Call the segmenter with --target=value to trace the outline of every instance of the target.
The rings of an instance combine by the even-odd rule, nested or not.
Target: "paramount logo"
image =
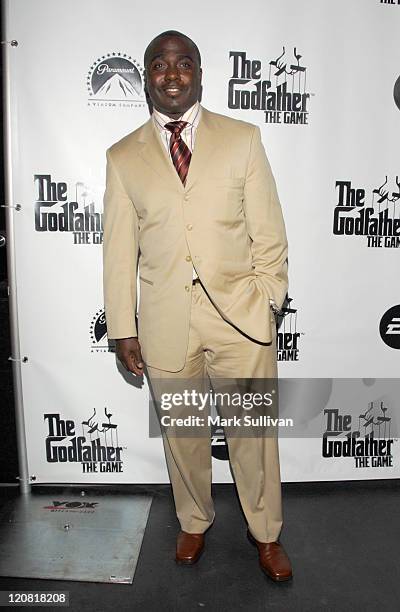
[[[90,106],[115,106],[140,107],[145,105],[143,70],[136,60],[129,55],[113,52],[98,58],[92,65],[87,76],[87,86]]]
[[[108,64],[102,63],[97,68],[97,73],[99,74],[103,74],[104,72],[119,73],[133,73],[137,70],[134,67],[130,68],[123,68],[119,67],[115,68],[111,68]]]
[[[110,96],[114,98],[122,95],[121,93],[126,97],[134,96],[137,92],[133,86],[123,77],[120,76],[120,74],[114,74],[111,78],[104,83],[97,93],[98,96]]]

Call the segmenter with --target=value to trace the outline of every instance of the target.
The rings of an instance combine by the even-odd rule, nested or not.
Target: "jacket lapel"
[[[156,130],[151,117],[143,127],[140,141],[141,145],[139,150],[139,154],[146,163],[164,180],[183,191],[184,187],[172,163],[168,152],[161,141],[159,136]]]
[[[202,113],[197,130],[194,148],[187,177],[185,189],[188,190],[200,177],[204,176],[205,168],[218,145],[218,139],[215,127],[212,120],[212,113],[202,106]]]
[[[161,141],[151,118],[143,125],[140,141],[139,154],[146,163],[164,180],[183,191],[190,189],[195,182],[202,176],[204,176],[205,167],[209,162],[210,158],[218,145],[218,138],[215,127],[213,126],[212,113],[202,106],[202,113],[197,130],[194,149],[191,160],[185,186],[184,187],[172,163],[168,152]]]

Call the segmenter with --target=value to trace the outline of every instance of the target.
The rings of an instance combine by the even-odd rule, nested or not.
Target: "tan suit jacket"
[[[271,341],[272,335],[269,300],[273,299],[278,306],[282,306],[287,290],[287,243],[283,218],[274,180],[261,140],[259,127],[208,111],[203,107],[186,184],[183,186],[151,119],[107,150],[107,174],[104,204],[104,295],[108,337],[112,339],[138,336],[144,360],[149,366],[172,372],[178,371],[184,366],[188,340],[191,303],[192,265],[222,317],[254,340],[267,343]],[[139,264],[140,296],[136,322],[137,286],[137,264]]]

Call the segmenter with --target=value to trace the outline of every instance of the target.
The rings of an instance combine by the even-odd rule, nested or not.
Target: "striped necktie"
[[[191,154],[190,150],[181,137],[181,133],[188,123],[183,121],[173,121],[164,125],[165,128],[171,132],[170,143],[170,152],[173,163],[184,186],[188,172],[191,158]]]

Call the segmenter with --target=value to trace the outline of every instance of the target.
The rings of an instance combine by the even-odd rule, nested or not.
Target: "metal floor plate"
[[[112,583],[132,583],[152,500],[148,495],[111,494],[87,492],[80,494],[70,491],[62,493],[46,493],[23,495],[5,504],[0,511],[0,576]]]

